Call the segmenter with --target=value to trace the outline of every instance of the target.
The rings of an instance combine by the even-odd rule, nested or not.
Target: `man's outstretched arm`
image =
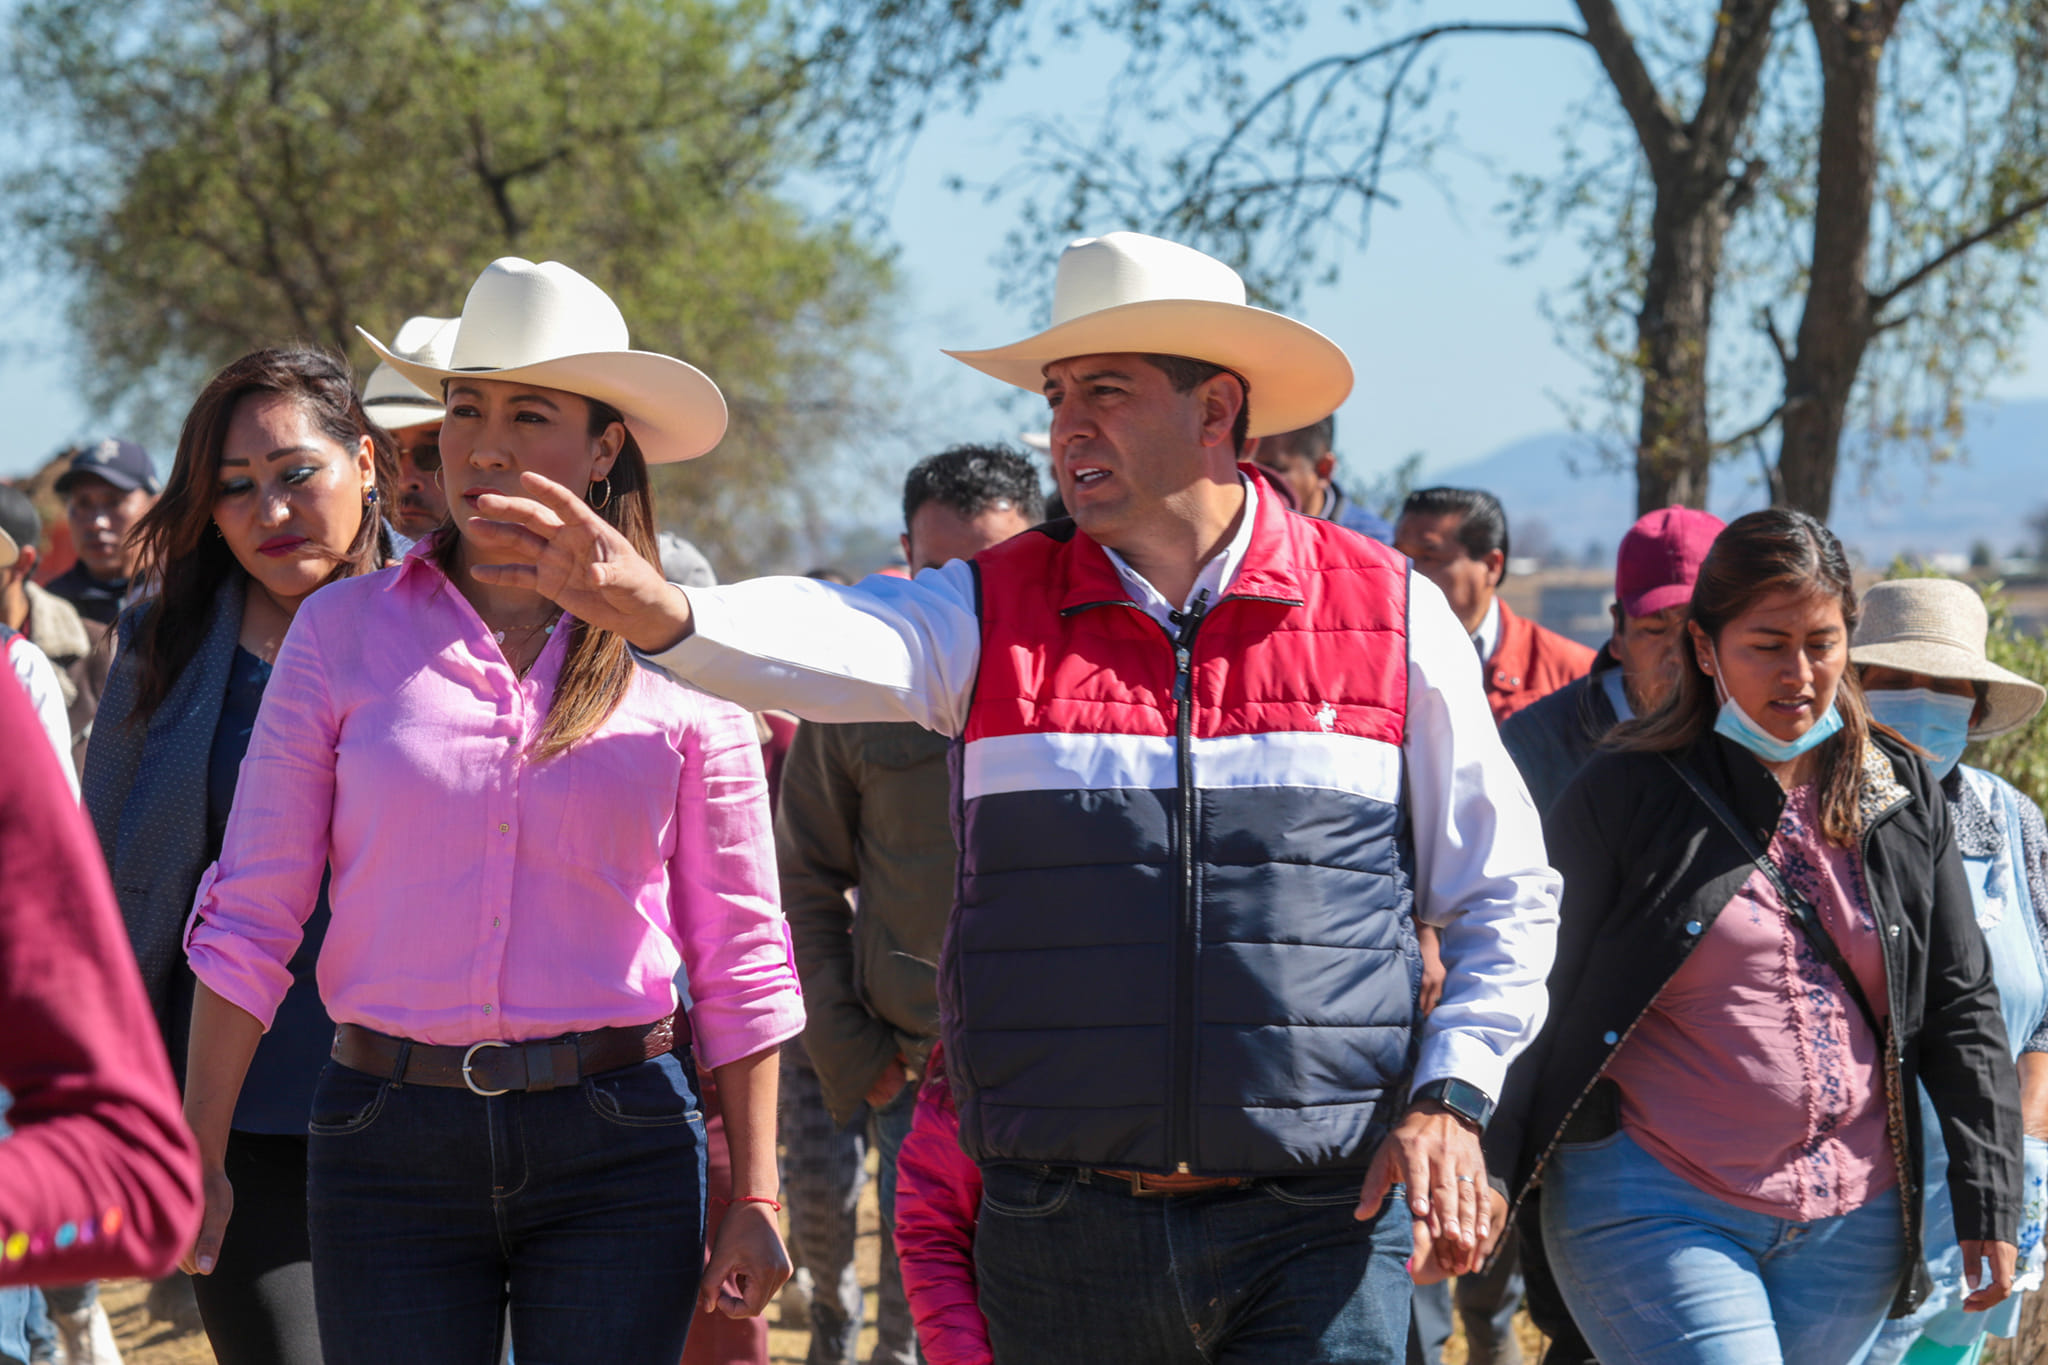
[[[909,720],[943,734],[957,734],[962,726],[978,662],[979,634],[971,567],[959,561],[908,580],[878,577],[851,588],[800,578],[771,578],[688,592],[665,581],[657,568],[573,493],[531,472],[521,478],[527,497],[482,496],[479,509],[494,520],[475,527],[477,542],[495,561],[474,570],[480,581],[538,591],[581,620],[624,636],[644,657],[695,687],[752,709],[783,708],[807,719],[836,722]]]

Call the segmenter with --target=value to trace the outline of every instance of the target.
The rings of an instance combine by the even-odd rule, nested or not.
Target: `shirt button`
[[[502,834],[509,832],[509,823],[500,823],[497,830]]]
[[[485,1004],[482,1008],[482,1012],[487,1016],[491,1014],[494,1008],[489,1004]]]
[[[1614,1031],[1607,1031],[1603,1036],[1603,1041],[1607,1046],[1612,1046],[1618,1043],[1619,1039],[1619,1035]]]
[[[1703,926],[1701,921],[1697,920],[1691,920],[1686,923],[1684,927],[1687,934],[1696,936],[1702,932]]]
[[[1900,933],[1900,927],[1897,925],[1892,925],[1889,929],[1890,937],[1897,938]]]
[[[501,917],[494,917],[491,925],[495,928],[501,926]]]

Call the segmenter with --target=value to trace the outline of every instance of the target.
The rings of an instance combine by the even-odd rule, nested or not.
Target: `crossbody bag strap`
[[[1744,852],[1767,878],[1811,946],[1839,978],[1875,1037],[1882,1043],[1888,1036],[1855,974],[1811,901],[1788,883],[1780,870],[1729,808],[1719,794],[1684,763],[1666,753],[1666,762],[1726,829]]]

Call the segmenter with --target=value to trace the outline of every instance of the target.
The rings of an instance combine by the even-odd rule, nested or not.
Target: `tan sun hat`
[[[1985,685],[1985,717],[1968,731],[1971,740],[1990,738],[2024,725],[2042,708],[2048,689],[1987,660],[1988,615],[1979,594],[1968,585],[1952,579],[1924,578],[1885,581],[1872,586],[1861,598],[1861,616],[1850,651],[1851,662],[1860,666],[1872,665]]]
[[[1058,261],[1050,327],[1022,341],[1000,348],[945,353],[987,374],[1034,393],[1042,392],[1044,367],[1056,361],[1090,354],[1134,352],[1180,356],[1223,366],[1241,375],[1250,386],[1248,436],[1268,435],[1309,426],[1334,412],[1352,390],[1353,370],[1341,347],[1314,329],[1270,310],[1247,306],[1244,280],[1226,264],[1184,245],[1138,233],[1116,232],[1071,242]]]
[[[386,363],[379,363],[364,385],[361,402],[369,418],[387,431],[393,432],[443,421],[446,413],[440,398],[417,385]],[[411,361],[432,366],[447,365],[459,325],[459,320],[418,316],[408,319],[393,337],[392,350]]]
[[[687,460],[711,451],[725,432],[728,412],[721,392],[707,375],[684,361],[656,353],[630,349],[628,327],[618,307],[601,288],[566,265],[507,257],[492,262],[477,279],[466,299],[449,357],[440,364],[424,364],[404,356],[358,327],[358,331],[391,369],[429,393],[443,392],[443,381],[465,377],[526,382],[600,401],[620,411],[649,465]]]

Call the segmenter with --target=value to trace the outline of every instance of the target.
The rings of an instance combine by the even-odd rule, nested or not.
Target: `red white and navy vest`
[[[1363,1167],[1405,1096],[1420,975],[1402,781],[1408,674],[1407,561],[1363,535],[1287,511],[1272,497],[1260,498],[1246,559],[1226,594],[1170,632],[1136,606],[1101,547],[1064,521],[1024,534],[976,558],[982,655],[972,704],[954,758],[960,879],[940,970],[943,1031],[966,1152],[980,1161],[1019,1161],[1222,1175],[1262,1175]]]

